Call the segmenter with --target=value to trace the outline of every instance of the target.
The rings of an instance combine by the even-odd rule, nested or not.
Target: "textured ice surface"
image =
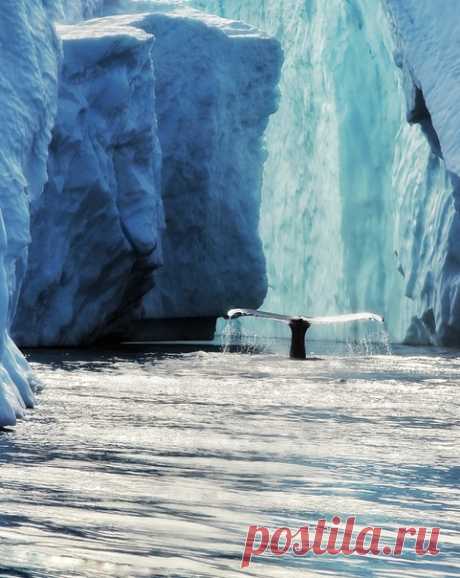
[[[34,398],[31,388],[31,375],[25,360],[9,337],[8,330],[15,311],[18,292],[25,272],[29,239],[29,201],[40,197],[46,177],[46,166],[47,154],[56,107],[58,61],[60,52],[58,44],[47,14],[40,0],[3,0],[0,9],[0,124],[2,131],[0,142],[0,426],[14,425],[16,418],[23,416],[24,408],[33,406]]]
[[[407,194],[409,190],[412,204],[417,206],[418,218],[413,233],[415,253],[406,256],[406,261],[411,263],[408,294],[422,293],[422,314],[414,318],[409,336],[412,341],[417,341],[420,335],[427,332],[438,341],[448,344],[460,344],[460,214],[460,105],[460,45],[458,41],[458,3],[453,0],[438,2],[434,0],[412,1],[386,0],[392,20],[397,45],[396,62],[402,67],[408,104],[408,120],[421,126],[430,144],[434,155],[424,173],[425,179],[413,175],[420,158],[414,150],[399,150],[399,173],[403,178],[400,194],[406,197],[403,210],[407,209]],[[409,171],[402,168],[403,164],[414,169],[411,183],[405,182]]]
[[[458,66],[460,51],[456,37],[455,2],[388,0],[393,10],[394,27],[388,17],[387,5],[371,0],[330,1],[276,0],[193,0],[191,4],[231,18],[239,18],[279,37],[286,54],[281,84],[282,97],[279,113],[272,118],[268,131],[268,158],[264,178],[261,231],[267,256],[270,291],[264,307],[290,314],[327,314],[352,310],[373,310],[384,315],[394,339],[403,339],[408,333],[411,340],[447,342],[457,338],[460,325],[458,231],[452,184],[443,161],[432,154],[433,139],[427,122],[409,126],[406,121],[406,100],[416,100],[411,80],[396,67],[393,53],[408,66],[423,89],[450,172],[458,166]]]
[[[138,26],[155,35],[153,55],[156,68],[157,108],[160,140],[163,152],[162,189],[167,225],[164,240],[164,265],[156,276],[156,286],[144,302],[144,316],[161,318],[223,315],[230,307],[244,303],[249,307],[258,307],[264,299],[267,288],[264,257],[258,231],[262,170],[265,157],[263,137],[269,116],[275,111],[281,54],[278,42],[265,36],[249,25],[203,14],[174,2],[142,2],[113,3],[113,11],[140,10],[153,12],[146,17],[119,17],[125,22]]]
[[[97,339],[153,286],[152,271],[162,263],[161,244],[165,205],[167,230],[163,236],[164,266],[155,278],[156,289],[144,303],[147,317],[217,316],[242,301],[255,308],[261,304],[266,292],[265,262],[258,231],[262,166],[265,156],[262,139],[269,115],[275,110],[281,54],[279,44],[246,25],[203,14],[175,3],[149,2],[150,15],[112,16],[57,28],[63,40],[64,61],[60,79],[59,108],[48,164],[49,178],[44,194],[32,204],[32,243],[29,265],[13,333],[22,345],[76,345]],[[113,12],[130,6],[112,6]]]
[[[460,128],[460,109],[458,105],[460,94],[460,68],[459,63],[460,51],[458,35],[459,17],[458,10],[459,6],[457,0],[447,0],[440,2],[433,0],[385,0],[389,6],[398,40],[398,60],[412,80],[414,86],[421,90],[435,130],[440,142],[443,157],[448,170],[460,176],[460,141],[458,137]],[[414,100],[414,94],[408,95]]]
[[[104,0],[43,0],[49,12],[52,19],[61,22],[71,23],[101,15],[104,5]]]
[[[160,156],[155,113],[154,76],[151,58],[152,37],[139,29],[101,20],[94,20],[82,24],[58,27],[64,50],[64,61],[60,79],[58,116],[50,149],[49,180],[43,194],[32,206],[32,243],[28,270],[14,327],[15,336],[22,345],[76,345],[94,339],[133,302],[152,287],[152,272],[161,262],[160,240],[163,218],[159,179]]]

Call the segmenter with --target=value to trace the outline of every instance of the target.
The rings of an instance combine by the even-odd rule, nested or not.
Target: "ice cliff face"
[[[134,21],[132,17],[120,17],[132,25],[139,26],[155,36],[153,55],[156,69],[157,107],[159,136],[163,153],[162,190],[167,225],[164,237],[164,265],[155,277],[156,287],[144,301],[142,315],[149,318],[195,317],[220,316],[239,302],[255,307],[261,306],[267,290],[265,261],[258,232],[262,170],[265,157],[263,137],[269,117],[277,108],[277,85],[281,63],[281,52],[278,43],[246,25],[197,12],[174,2],[141,2],[112,3],[112,12],[124,12],[128,10],[149,11],[150,15]]]
[[[386,0],[396,41],[396,61],[403,71],[404,86],[407,103],[407,117],[409,122],[420,126],[431,148],[430,162],[422,174],[424,178],[420,187],[420,176],[408,182],[403,165],[417,167],[421,157],[411,148],[398,149],[399,166],[395,181],[399,186],[400,194],[409,193],[418,215],[413,233],[412,254],[405,251],[404,260],[409,266],[408,295],[421,295],[420,304],[411,325],[408,337],[410,341],[432,341],[450,345],[460,345],[460,108],[459,103],[460,87],[460,50],[458,40],[458,3],[452,0],[440,3],[433,0],[416,1]]]
[[[158,119],[164,157],[163,172],[163,195],[168,226],[164,241],[165,265],[159,273],[157,286],[144,303],[146,317],[185,317],[221,315],[237,303],[247,303],[249,307],[262,305],[267,289],[265,261],[258,231],[262,171],[265,155],[262,139],[270,115],[276,110],[277,96],[276,89],[281,62],[281,53],[277,43],[242,24],[201,17],[193,13],[180,18],[167,18],[160,16],[151,20],[152,30],[157,40],[154,46],[154,57],[157,63]]]
[[[41,0],[6,0],[1,4],[0,31],[0,124],[2,128],[2,137],[0,143],[0,427],[14,424],[17,418],[23,416],[24,408],[33,406],[34,398],[31,387],[32,378],[25,360],[9,337],[8,331],[15,312],[18,293],[26,270],[27,248],[30,240],[29,229],[29,201],[40,197],[46,178],[46,168],[47,154],[56,107],[58,61],[60,50],[47,13]]]
[[[153,318],[220,316],[237,303],[248,303],[250,307],[259,307],[265,298],[267,287],[265,259],[258,231],[262,171],[265,155],[262,140],[269,116],[276,110],[276,90],[281,58],[278,44],[246,27],[221,21],[202,20],[193,15],[182,17],[179,12],[177,19],[161,16],[151,18],[148,28],[155,34],[154,57],[157,67],[158,120],[163,153],[162,189],[167,225],[164,240],[164,266],[158,273],[156,287],[144,302],[144,316]]]
[[[264,177],[261,232],[268,260],[270,290],[265,307],[288,313],[329,313],[346,310],[373,309],[385,315],[393,339],[423,342],[459,343],[460,313],[458,301],[458,227],[455,207],[457,166],[458,126],[457,82],[460,53],[456,39],[455,2],[389,0],[385,3],[368,0],[300,1],[191,0],[192,4],[230,18],[239,18],[279,38],[286,56],[281,83],[282,98],[279,113],[273,117],[268,130],[268,157]],[[396,65],[403,65],[403,75]],[[407,100],[410,114],[407,121]]]
[[[447,0],[441,3],[431,0],[418,1],[410,0],[386,0],[395,30],[397,45],[397,61],[406,75],[406,90],[410,112],[409,120],[416,122],[423,122],[422,114],[429,115],[441,148],[440,152],[445,161],[446,168],[455,174],[460,175],[460,141],[458,137],[460,124],[460,108],[457,101],[460,73],[459,64],[458,27],[458,3],[453,0]]]
[[[59,106],[48,163],[49,179],[43,195],[32,204],[32,242],[29,264],[13,333],[22,345],[75,345],[91,342],[109,330],[155,284],[154,290],[145,298],[140,315],[159,318],[220,316],[240,302],[257,308],[263,301],[267,288],[264,257],[258,231],[262,169],[265,156],[262,137],[270,115],[276,107],[281,54],[279,44],[246,25],[203,14],[175,2],[115,2],[105,9],[111,16],[57,28],[63,42],[64,61],[60,77]],[[151,274],[162,263],[161,271]],[[116,15],[131,10],[132,14]]]
[[[20,343],[32,346],[55,345],[76,345],[93,340],[153,285],[152,271],[161,264],[161,236],[163,217],[159,180],[160,156],[155,111],[154,76],[151,56],[152,36],[138,29],[113,22],[109,25],[100,19],[75,25],[57,27],[63,43],[64,61],[60,77],[58,118],[55,125],[48,164],[49,180],[42,196],[32,203],[32,241],[28,269],[14,326],[14,334]]]

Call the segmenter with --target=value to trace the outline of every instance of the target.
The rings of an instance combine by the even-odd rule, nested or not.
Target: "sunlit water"
[[[459,404],[460,358],[453,352],[400,349],[392,355],[367,356],[328,352],[316,361],[291,361],[282,353],[246,354],[216,351],[200,351],[160,353],[148,348],[113,352],[37,352],[30,356],[36,373],[46,384],[37,409],[15,429],[0,434],[0,576],[53,577],[235,577],[244,575],[262,577],[444,577],[460,575],[458,527],[460,523]],[[245,573],[239,568],[247,528],[251,524],[297,528],[331,516],[358,516],[359,526],[380,525],[389,531],[408,525],[442,527],[440,556],[419,558],[407,551],[402,557],[261,557]]]

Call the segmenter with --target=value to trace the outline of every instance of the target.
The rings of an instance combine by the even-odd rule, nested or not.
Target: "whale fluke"
[[[228,311],[227,315],[229,319],[233,319],[238,318],[244,316],[250,316],[270,319],[287,324],[289,324],[292,318],[292,317],[250,309],[233,309]]]
[[[315,317],[307,318],[311,325],[319,325],[340,324],[352,322],[363,321],[373,321],[377,322],[384,323],[384,318],[374,313],[364,312],[365,313],[346,314],[334,316]]]
[[[227,312],[228,318],[233,319],[243,316],[249,316],[269,319],[287,324],[288,324],[293,320],[300,320],[308,322],[311,325],[319,325],[340,324],[361,321],[374,321],[382,323],[384,322],[384,318],[376,314],[367,312],[361,313],[346,314],[333,316],[324,316],[320,317],[310,316],[288,316],[272,313],[249,309],[232,309]]]
[[[250,309],[230,309],[227,314],[228,319],[235,319],[244,316],[263,318],[268,319],[286,324],[291,328],[292,335],[290,357],[297,359],[306,359],[305,342],[305,335],[309,328],[314,325],[327,325],[340,324],[363,321],[373,321],[383,323],[384,318],[376,314],[367,312],[330,316],[317,317],[313,316],[288,316]]]

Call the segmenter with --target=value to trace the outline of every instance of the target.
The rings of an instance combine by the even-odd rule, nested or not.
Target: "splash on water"
[[[221,344],[221,348],[223,353],[237,352],[241,353],[250,354],[261,353],[267,350],[266,340],[262,339],[257,334],[242,328],[242,323],[240,318],[228,319],[224,325],[220,336]]]
[[[350,339],[346,340],[346,348],[349,355],[354,356],[376,356],[385,355],[392,356],[392,351],[390,337],[388,331],[384,325],[371,327],[358,338]]]
[[[342,327],[313,329],[307,334],[307,348],[309,356],[320,355],[341,355],[347,357],[355,356],[364,357],[387,355],[392,355],[392,351],[389,332],[384,324],[372,322],[362,326],[355,326],[352,331],[347,330]],[[262,331],[255,331],[260,325],[257,320],[240,318],[226,320],[221,327],[220,336],[220,344],[223,353],[241,353],[250,354],[274,351],[280,353],[285,344],[286,354],[288,354],[290,337],[288,327],[285,331],[286,335],[285,339],[269,339]]]

